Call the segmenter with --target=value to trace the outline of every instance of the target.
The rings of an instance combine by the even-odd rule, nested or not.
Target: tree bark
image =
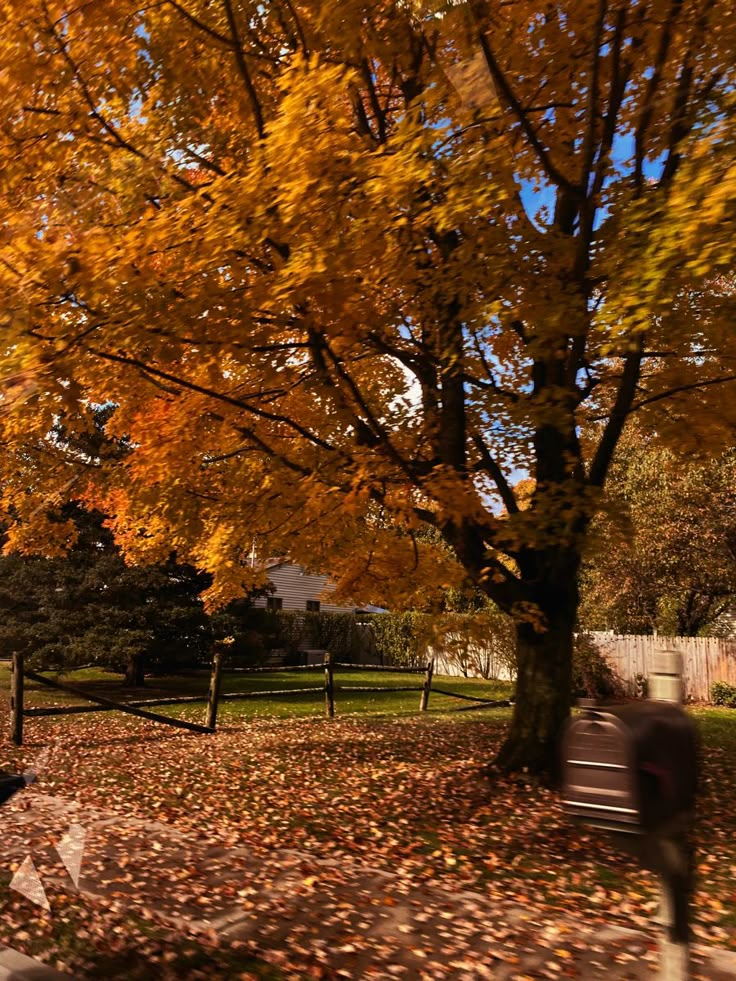
[[[494,762],[503,773],[525,772],[555,783],[560,773],[559,742],[562,728],[570,713],[574,635],[578,602],[577,571],[579,561],[575,555],[561,565],[554,563],[538,586],[537,605],[544,616],[544,623],[516,622],[517,677],[515,702],[511,726]]]
[[[128,663],[126,667],[124,683],[126,687],[143,687],[145,684],[144,659],[142,654],[137,653],[130,656]]]

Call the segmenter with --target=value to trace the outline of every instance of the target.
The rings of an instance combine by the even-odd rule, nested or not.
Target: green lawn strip
[[[316,671],[277,671],[252,674],[224,672],[222,682],[222,694],[272,692],[276,694],[249,699],[222,701],[219,711],[221,719],[231,721],[241,718],[298,717],[320,714],[324,711],[324,698],[320,690],[297,695],[277,693],[322,687],[324,673]],[[142,688],[123,687],[120,676],[94,667],[58,675],[47,673],[50,678],[123,703],[149,699],[201,695],[204,701],[182,705],[149,706],[149,710],[194,721],[202,721],[210,672],[195,671],[169,676],[151,676]],[[418,711],[420,691],[396,691],[406,686],[421,688],[422,675],[336,669],[335,674],[336,710],[341,713],[378,715],[413,714]],[[483,699],[503,700],[510,697],[512,687],[509,683],[479,679],[436,677],[437,683],[448,690]],[[76,695],[50,689],[28,679],[25,697],[26,707],[42,707],[84,704]],[[430,709],[463,713],[475,705],[433,691],[430,700]],[[5,666],[0,666],[0,689],[9,690],[9,672]],[[378,688],[382,691],[344,691],[344,687]]]
[[[736,757],[736,709],[723,708],[697,707],[689,711],[697,723],[703,743],[711,748],[717,748],[727,751]]]

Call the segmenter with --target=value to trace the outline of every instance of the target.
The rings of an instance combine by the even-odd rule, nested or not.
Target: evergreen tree
[[[61,519],[73,523],[77,539],[67,556],[41,557],[12,554],[0,557],[0,648],[5,652],[22,651],[36,668],[63,670],[94,664],[125,673],[127,683],[141,685],[146,670],[170,670],[208,658],[210,645],[210,625],[199,594],[209,585],[209,577],[172,559],[153,566],[131,566],[125,562],[99,512],[90,512],[75,504],[64,507]]]

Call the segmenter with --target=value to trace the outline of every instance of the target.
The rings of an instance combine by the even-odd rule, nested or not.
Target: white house
[[[354,613],[358,609],[355,605],[341,606],[330,602],[330,594],[334,592],[335,587],[327,575],[307,572],[303,567],[286,558],[270,560],[266,563],[266,570],[270,581],[274,587],[274,591],[269,596],[259,598],[254,601],[255,607],[277,610],[338,613]]]

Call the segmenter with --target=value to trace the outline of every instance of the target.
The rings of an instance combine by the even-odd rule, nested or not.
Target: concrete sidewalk
[[[9,947],[0,947],[0,981],[70,981],[71,976],[60,972],[29,957]]]
[[[631,930],[596,919],[594,913],[579,921],[562,912],[520,903],[518,897],[491,904],[487,895],[434,881],[419,883],[401,871],[385,872],[342,858],[284,849],[256,857],[248,850],[189,836],[164,823],[123,816],[113,811],[91,811],[67,800],[34,793],[33,807],[16,812],[0,843],[0,853],[21,854],[38,846],[38,828],[42,824],[45,841],[59,841],[72,825],[82,825],[86,831],[79,889],[92,898],[155,911],[156,917],[178,930],[194,928],[241,942],[290,978],[415,979],[526,981],[539,978],[579,978],[594,981],[655,981],[658,965],[657,928]],[[714,981],[736,978],[736,952],[695,945],[693,952],[693,978]],[[15,972],[0,977],[46,981],[63,978],[57,973],[24,973],[20,960]]]

